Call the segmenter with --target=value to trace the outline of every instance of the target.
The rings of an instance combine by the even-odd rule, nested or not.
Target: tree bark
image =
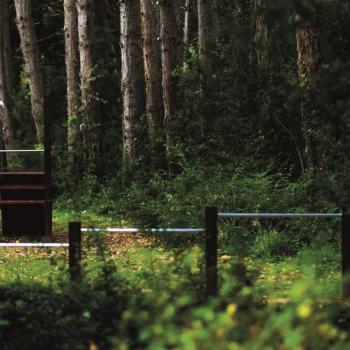
[[[10,48],[9,33],[8,8],[8,0],[2,0],[0,3],[0,119],[2,128],[1,133],[3,142],[6,149],[12,149],[14,141],[14,128],[13,119],[10,112],[12,88],[11,63],[9,52]]]
[[[78,24],[79,51],[80,65],[80,81],[81,103],[81,113],[80,117],[83,153],[84,157],[84,166],[89,168],[94,171],[96,166],[99,146],[99,127],[97,119],[96,100],[94,69],[94,20],[93,1],[89,0],[77,0],[76,4]]]
[[[124,165],[136,159],[137,154],[136,145],[136,127],[139,123],[142,115],[145,111],[144,84],[144,75],[142,57],[142,49],[140,43],[140,36],[141,32],[140,23],[140,5],[139,0],[120,0],[120,20],[121,42],[121,88],[123,104],[122,127],[123,125],[123,153]]]
[[[267,69],[269,62],[269,52],[268,48],[269,44],[269,29],[266,21],[264,12],[267,8],[268,0],[256,0],[256,21],[255,19],[256,27],[255,36],[257,61],[259,69]]]
[[[167,145],[169,149],[171,139],[170,128],[171,120],[174,119],[174,115],[177,107],[177,93],[178,78],[176,73],[176,69],[179,68],[182,62],[182,38],[179,12],[180,10],[180,5],[178,0],[176,1],[162,0],[160,3],[160,34],[161,46],[162,68],[162,81],[163,95],[164,117],[164,125],[167,141]]]
[[[5,75],[7,83],[6,84],[8,92],[9,98],[10,107],[12,107],[12,97],[14,89],[13,86],[13,63],[12,65],[13,57],[13,52],[11,44],[10,30],[9,13],[9,4],[8,0],[3,0],[2,3],[3,8],[3,12],[4,40],[4,60],[6,63]]]
[[[318,54],[318,42],[319,32],[316,26],[309,22],[298,26],[296,35],[297,51],[297,62],[299,70],[299,76],[302,77],[313,80],[315,79],[319,61]]]
[[[188,60],[187,59],[188,54],[187,53],[189,42],[189,33],[190,13],[190,8],[191,2],[190,0],[186,0],[185,4],[184,13],[184,18],[183,37],[184,57],[184,61]]]
[[[161,80],[161,73],[159,63],[159,53],[157,44],[155,13],[152,2],[152,0],[140,0],[141,10],[141,24],[143,48],[143,56],[145,80],[146,98],[146,109],[148,124],[148,132],[152,153],[156,153],[156,147],[157,139],[161,138],[161,129],[160,127],[162,119],[162,103]],[[153,154],[153,159],[156,154]]]
[[[211,94],[214,84],[212,83],[213,77],[213,57],[216,49],[217,39],[216,0],[198,0],[198,44],[200,68],[200,79],[201,95],[200,112],[201,134],[203,140],[207,139],[212,131],[215,120],[213,117],[212,101]]]
[[[17,27],[20,35],[21,43],[21,49],[25,63],[25,71],[28,81],[31,94],[31,99],[32,113],[36,129],[37,137],[38,141],[42,144],[44,136],[43,128],[44,112],[44,92],[43,73],[37,37],[34,28],[31,12],[30,0],[14,0],[16,11],[16,17]]]
[[[310,20],[302,23],[298,26],[296,33],[297,58],[299,81],[303,91],[303,94],[301,98],[301,127],[304,141],[305,153],[305,157],[308,169],[310,170],[318,166],[318,158],[316,153],[314,137],[312,135],[312,114],[314,114],[314,107],[312,106],[312,102],[318,89],[317,84],[317,73],[319,60],[318,53],[319,31],[315,21]]]
[[[64,12],[65,52],[66,73],[67,79],[67,115],[68,113],[67,128],[68,160],[70,173],[75,179],[80,178],[79,169],[79,149],[78,151],[79,143],[79,95],[79,61],[78,26],[76,4],[76,0],[64,0]]]
[[[208,79],[211,73],[212,69],[212,62],[211,57],[216,48],[217,38],[216,8],[216,0],[198,0],[198,36],[199,58],[201,66],[201,69],[204,80]]]

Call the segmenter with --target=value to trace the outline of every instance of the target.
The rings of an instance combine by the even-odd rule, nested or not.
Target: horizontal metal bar
[[[223,218],[323,218],[342,217],[342,213],[218,213],[218,217]]]
[[[10,150],[0,150],[0,153],[16,153],[33,152],[44,152],[44,150],[34,149],[18,150],[12,149]]]
[[[109,228],[82,228],[81,230],[82,232],[93,233],[105,232],[118,233],[203,233],[205,230],[202,228],[111,228],[107,227]]]
[[[41,248],[61,248],[59,247],[65,248],[69,247],[69,243],[0,243],[0,247],[31,247],[36,248],[34,247]]]

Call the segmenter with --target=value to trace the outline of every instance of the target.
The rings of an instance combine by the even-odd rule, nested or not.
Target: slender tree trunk
[[[20,35],[21,43],[21,49],[25,63],[25,72],[28,79],[31,96],[32,113],[36,129],[37,137],[39,142],[42,143],[44,135],[43,129],[44,111],[44,94],[43,71],[42,65],[41,63],[38,42],[34,28],[31,12],[31,4],[30,0],[14,0],[16,10],[17,26]]]
[[[212,108],[211,90],[213,89],[213,55],[216,49],[217,39],[217,25],[216,0],[198,0],[198,43],[200,67],[201,100],[200,115],[202,137],[205,140],[213,129],[213,125],[215,121],[213,117],[214,111]]]
[[[2,3],[3,8],[3,12],[4,40],[4,61],[6,64],[5,74],[7,82],[6,84],[8,92],[9,97],[10,107],[12,107],[13,86],[13,63],[12,65],[13,57],[13,52],[11,42],[10,32],[9,9],[9,0],[3,0]]]
[[[268,0],[255,0],[255,40],[257,77],[257,110],[259,111],[260,117],[264,119],[270,117],[269,112],[271,101],[270,87],[272,83],[270,64],[270,54],[269,49],[271,29],[266,22],[266,12],[268,4]]]
[[[79,141],[80,137],[79,132],[79,98],[80,94],[79,87],[79,61],[78,26],[76,4],[76,0],[64,0],[64,13],[65,49],[65,58],[67,82],[67,115],[68,113],[67,128],[68,160],[70,173],[74,179],[78,179],[81,177],[79,173],[79,149]]]
[[[11,102],[11,90],[12,86],[11,67],[11,63],[9,55],[10,46],[9,37],[8,7],[8,0],[2,0],[0,3],[0,118],[2,130],[2,138],[5,148],[9,149],[13,148],[14,136],[14,130],[13,121],[10,110]]]
[[[178,78],[175,71],[179,68],[182,62],[182,37],[179,12],[180,8],[179,1],[172,1],[162,0],[160,3],[160,34],[161,46],[162,68],[163,105],[164,107],[164,125],[167,141],[168,150],[171,142],[170,127],[173,118],[177,107],[178,82]]]
[[[317,72],[319,59],[318,54],[319,31],[316,24],[311,21],[308,21],[298,26],[296,33],[297,55],[297,59],[299,79],[300,84],[303,90],[303,95],[301,99],[301,127],[304,141],[305,151],[305,156],[308,168],[311,169],[318,166],[318,158],[316,154],[315,143],[314,137],[312,135],[312,119],[314,111],[313,101],[317,92]]]
[[[141,32],[140,23],[140,5],[139,0],[120,0],[120,7],[121,53],[121,66],[122,70],[121,83],[121,88],[123,103],[123,114],[122,118],[123,130],[123,152],[124,166],[135,159],[137,155],[136,139],[138,135],[136,135],[136,127],[139,123],[142,115],[145,111],[144,86],[144,75],[142,59],[142,49],[140,43],[140,36]]]
[[[256,0],[256,21],[255,19],[256,27],[255,35],[256,43],[256,49],[257,61],[259,70],[264,70],[268,67],[269,61],[269,52],[268,48],[269,44],[269,29],[266,21],[264,12],[267,8],[268,0]]]
[[[99,143],[99,126],[97,118],[96,93],[95,89],[94,64],[94,18],[93,1],[89,0],[77,0],[76,3],[78,23],[79,52],[80,64],[80,76],[81,108],[80,115],[82,144],[82,148],[84,161],[83,165],[93,171],[96,171]]]
[[[140,0],[141,10],[141,25],[143,44],[143,55],[146,95],[146,109],[148,124],[148,130],[150,143],[153,155],[152,154],[153,159],[155,156],[157,140],[161,138],[161,129],[160,127],[162,119],[162,103],[161,80],[161,73],[159,63],[159,53],[157,44],[155,12],[153,7],[152,0]]]
[[[216,8],[216,0],[198,0],[198,37],[199,57],[201,65],[202,73],[205,80],[210,76],[212,69],[212,62],[211,57],[213,52],[216,48],[217,38]]]
[[[190,0],[186,0],[185,4],[184,13],[184,18],[183,37],[184,57],[184,61],[188,60],[187,59],[187,52],[189,44],[189,33],[190,13],[190,8],[191,2]]]

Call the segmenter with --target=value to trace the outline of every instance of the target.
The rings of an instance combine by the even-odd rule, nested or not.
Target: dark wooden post
[[[350,212],[347,210],[343,210],[342,221],[341,245],[342,257],[342,299],[350,299]]]
[[[81,222],[70,222],[69,225],[69,269],[71,281],[78,281],[81,277]]]
[[[44,164],[45,182],[46,188],[45,193],[45,197],[46,203],[44,213],[45,211],[45,235],[50,239],[52,239],[52,189],[51,191],[52,183],[52,167],[51,146],[52,138],[51,140],[52,119],[51,114],[49,111],[50,105],[50,101],[48,96],[46,94],[44,102]]]
[[[217,295],[218,289],[217,262],[217,255],[218,241],[217,237],[218,231],[218,209],[215,207],[206,207],[205,210],[205,263],[206,291],[206,296],[213,296]]]
[[[51,144],[52,140],[51,139],[52,119],[50,111],[49,113],[49,108],[50,101],[48,96],[45,96],[44,107],[44,167],[46,186],[47,184],[46,199],[51,201],[51,196],[52,174],[52,163],[51,148]]]

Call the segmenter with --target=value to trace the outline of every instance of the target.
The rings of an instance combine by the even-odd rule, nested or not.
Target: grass
[[[200,274],[198,266],[204,265],[201,244],[194,244],[188,249],[165,248],[147,236],[138,237],[135,242],[135,236],[125,234],[117,240],[111,235],[106,239],[111,254],[100,255],[96,248],[96,238],[84,239],[83,261],[86,279],[93,279],[97,272],[107,260],[112,263],[122,276],[146,288],[150,288],[170,271],[181,274],[181,269],[192,269],[193,274]],[[289,290],[296,282],[311,276],[320,282],[319,294],[324,298],[337,298],[340,288],[340,266],[334,264],[326,269],[319,264],[326,263],[324,254],[313,255],[310,249],[297,256],[280,259],[269,259],[228,255],[219,255],[219,270],[221,282],[230,278],[232,266],[240,262],[247,266],[248,272],[252,273],[255,281],[254,286],[257,295],[273,300],[282,300],[288,297]],[[36,282],[44,284],[56,284],[68,278],[68,252],[64,249],[52,249],[13,248],[0,250],[0,283],[8,283],[20,281],[27,283]],[[165,284],[170,279],[165,278]]]
[[[266,245],[256,244],[264,249],[253,249],[251,254],[239,254],[239,239],[234,239],[235,249],[227,249],[228,236],[221,236],[219,254],[219,297],[212,300],[205,300],[204,295],[203,241],[170,236],[157,239],[149,235],[115,234],[83,235],[83,259],[84,283],[77,285],[69,284],[67,249],[0,249],[0,293],[5,301],[0,304],[0,327],[7,327],[0,340],[9,345],[3,349],[12,349],[13,334],[19,334],[17,348],[29,349],[41,347],[36,344],[45,344],[46,348],[62,338],[64,344],[56,349],[83,349],[91,347],[90,340],[107,349],[209,349],[297,349],[299,344],[308,344],[305,348],[329,349],[332,342],[339,344],[336,350],[346,348],[349,339],[337,324],[347,326],[350,319],[346,305],[340,302],[340,252],[333,243],[311,243],[293,255],[274,255],[273,246],[276,240]],[[54,240],[67,241],[67,223],[77,218],[73,215],[60,213],[54,220]],[[117,225],[111,221],[88,214],[84,218],[84,225]],[[25,347],[28,334],[32,333],[32,327],[38,328],[37,339]],[[53,325],[48,332],[45,321]],[[50,310],[46,321],[45,309]],[[71,329],[80,329],[73,334]],[[58,302],[63,308],[56,308]],[[124,226],[129,226],[125,223],[117,223]],[[238,231],[236,237],[242,238]],[[41,306],[44,302],[45,311]]]

